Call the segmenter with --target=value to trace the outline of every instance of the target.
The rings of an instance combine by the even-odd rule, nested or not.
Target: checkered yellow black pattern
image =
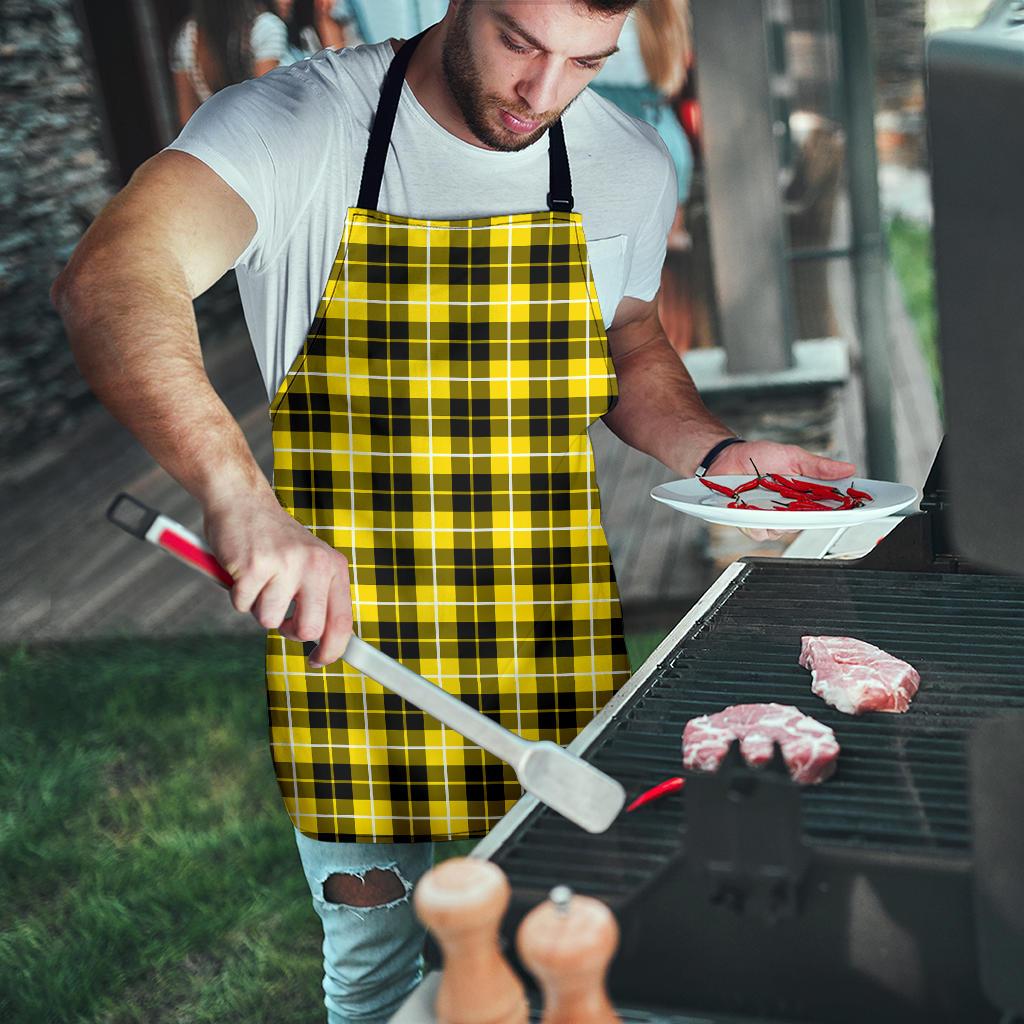
[[[617,589],[603,530],[588,426],[609,409],[617,390],[578,213],[543,213],[433,223],[353,208],[307,343],[271,405],[275,453],[274,486],[281,502],[302,524],[349,557],[355,629],[362,638],[527,739],[571,741],[629,675]],[[333,841],[407,841],[475,837],[485,834],[522,794],[513,770],[341,662],[310,672],[299,645],[270,632],[267,669],[271,743],[278,780],[292,821],[306,836]]]

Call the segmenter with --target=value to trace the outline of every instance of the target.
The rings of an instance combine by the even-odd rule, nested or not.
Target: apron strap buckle
[[[547,205],[549,209],[554,212],[572,212],[574,201],[571,192],[567,198],[560,198],[556,197],[550,192],[547,193]]]

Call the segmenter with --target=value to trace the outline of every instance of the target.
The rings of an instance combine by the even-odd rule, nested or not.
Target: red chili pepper
[[[734,499],[736,496],[735,492],[731,489],[722,485],[709,480],[704,477],[699,477],[701,483],[708,488],[716,492],[727,496]]]
[[[810,496],[806,493],[783,485],[772,480],[762,481],[762,486],[778,494],[783,497],[795,500],[812,500]]]
[[[834,511],[826,505],[805,498],[804,500],[797,499],[783,506],[786,510],[799,511]]]
[[[754,478],[741,484],[735,489],[735,493],[738,494],[744,493],[758,488],[761,486],[761,482],[759,478]]]
[[[825,485],[810,481],[794,478],[788,478],[775,474],[771,475],[785,486],[807,494],[814,498],[828,498],[839,497],[843,494],[839,489],[833,486]]]
[[[864,501],[870,501],[874,499],[869,493],[855,489],[852,487],[848,487],[846,494],[852,498]]]
[[[841,493],[836,487],[796,477],[792,477],[788,478],[779,476],[780,482],[784,482],[787,486],[808,492],[814,492],[822,494],[836,494]]]
[[[626,809],[627,813],[645,804],[668,794],[682,789],[685,783],[685,779],[681,777],[673,777],[660,783],[638,796]]]

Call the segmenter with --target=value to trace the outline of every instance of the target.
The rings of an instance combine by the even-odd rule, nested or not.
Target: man
[[[421,940],[407,895],[432,860],[432,842],[483,836],[520,793],[511,770],[339,662],[355,620],[361,636],[525,737],[568,743],[629,675],[614,577],[603,533],[587,426],[600,415],[625,440],[687,477],[713,462],[715,473],[748,472],[752,456],[762,469],[836,479],[854,470],[787,445],[740,442],[706,410],[657,321],[657,286],[677,194],[672,165],[655,132],[584,89],[616,44],[629,0],[451,0],[444,19],[416,39],[327,54],[219,94],[204,105],[174,145],[145,164],[91,227],[53,291],[81,367],[97,394],[202,505],[207,539],[234,579],[232,602],[268,628],[267,675],[273,758],[316,908],[324,926],[325,998],[330,1022],[385,1020],[415,984]],[[203,372],[191,301],[233,266],[271,402],[275,450],[273,491]],[[299,642],[320,640],[307,664]]]

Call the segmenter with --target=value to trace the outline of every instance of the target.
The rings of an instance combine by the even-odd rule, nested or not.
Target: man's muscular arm
[[[668,341],[659,318],[657,299],[647,302],[625,296],[619,304],[614,321],[608,332],[609,349],[616,370],[619,398],[613,409],[604,418],[607,425],[626,443],[656,458],[682,477],[692,476],[699,460],[717,441],[732,436],[732,431],[713,416],[704,404],[685,366]]]
[[[204,369],[192,301],[229,270],[251,239],[258,225],[250,207],[207,166],[188,154],[166,150],[145,163],[90,227],[52,288],[52,301],[62,316],[77,363],[97,397],[134,434],[160,464],[201,503],[208,542],[235,580],[231,598],[238,611],[250,611],[263,626],[300,640],[323,639],[315,661],[326,665],[341,656],[351,631],[347,559],[311,535],[281,508],[238,426],[211,385]],[[297,606],[291,619],[283,619],[293,598]]]

